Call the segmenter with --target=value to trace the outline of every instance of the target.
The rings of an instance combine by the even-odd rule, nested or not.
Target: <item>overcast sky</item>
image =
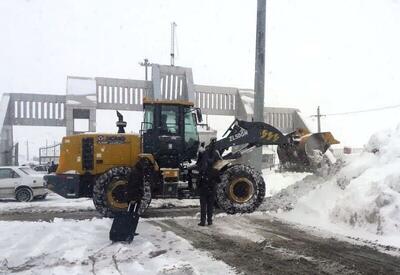
[[[144,79],[143,68],[137,64],[145,57],[156,63],[168,64],[170,47],[170,21],[176,21],[178,50],[176,65],[192,67],[195,83],[246,88],[252,88],[254,84],[254,65],[256,0],[201,0],[104,1],[62,0],[58,1],[18,0],[0,0],[0,92],[32,92],[65,93],[66,75],[85,76],[97,76]],[[268,0],[267,13],[266,106],[298,107],[307,119],[314,112],[319,104],[323,113],[335,113],[400,104],[400,0]],[[400,121],[400,108],[388,111],[322,118],[323,130],[331,130],[344,145],[359,146],[365,143],[373,132],[389,127],[394,128]],[[310,120],[313,127],[316,121]]]

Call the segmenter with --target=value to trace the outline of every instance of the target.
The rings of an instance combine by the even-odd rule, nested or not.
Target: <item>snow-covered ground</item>
[[[296,224],[306,229],[312,229],[328,236],[348,236],[378,244],[400,247],[400,125],[396,130],[381,132],[371,137],[363,152],[345,157],[343,167],[335,174],[323,177],[306,173],[263,171],[267,189],[266,199],[259,211]],[[210,273],[217,274],[235,273],[228,265],[214,259],[208,254],[195,249],[185,240],[168,231],[164,231],[153,224],[150,219],[141,221],[138,229],[139,235],[132,244],[111,244],[107,237],[112,220],[104,218],[80,221],[57,219],[52,222],[32,222],[0,221],[0,273],[17,272],[24,274],[84,274],[92,272],[96,274],[206,274]],[[91,199],[65,199],[51,193],[47,200],[22,203],[11,201],[0,201],[0,213],[35,211],[77,211],[94,210]],[[232,224],[218,224],[218,217],[226,214],[219,214],[216,218],[216,225],[226,232],[238,236],[245,236],[257,242],[259,237],[255,232],[247,231]],[[156,208],[198,206],[198,200],[154,200],[151,206]]]
[[[158,227],[146,222],[141,222],[138,228],[139,235],[135,237],[134,242],[130,244],[118,243],[112,244],[109,240],[108,235],[112,220],[105,218],[80,221],[57,219],[50,223],[46,222],[8,222],[0,221],[0,274],[16,273],[21,274],[146,274],[233,274],[234,272],[229,266],[222,262],[214,259],[207,253],[194,249],[189,242],[168,231],[163,231]]]
[[[16,273],[21,274],[148,274],[233,274],[233,270],[223,262],[214,260],[209,254],[195,249],[185,240],[168,231],[164,232],[160,228],[142,220],[137,231],[140,235],[136,237],[132,244],[111,244],[108,237],[112,219],[105,218],[79,221],[55,218],[54,222],[34,222],[0,221],[0,274]],[[72,199],[66,199],[51,192],[46,200],[22,203],[11,200],[0,200],[0,214],[7,214],[19,212],[65,212],[95,210],[92,200],[88,198]],[[198,206],[198,200],[153,200],[151,207],[159,208]]]

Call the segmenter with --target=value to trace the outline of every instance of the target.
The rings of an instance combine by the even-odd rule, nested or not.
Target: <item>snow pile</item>
[[[394,131],[390,131],[380,132],[372,136],[366,147],[366,152],[363,153],[349,165],[342,170],[339,175],[339,182],[344,182],[349,184],[344,186],[344,193],[338,199],[335,206],[330,213],[333,221],[345,222],[351,225],[366,228],[369,232],[379,234],[400,234],[400,126]]]
[[[382,243],[400,246],[400,126],[396,130],[380,132],[372,136],[364,151],[360,154],[353,155],[346,158],[344,166],[336,175],[331,175],[328,179],[315,176],[308,176],[278,193],[266,201],[266,210],[274,210],[278,212],[278,217],[308,225],[315,226],[340,233],[371,239]]]
[[[0,274],[16,273],[21,274],[153,274],[234,274],[233,270],[227,265],[210,257],[207,253],[196,250],[185,240],[168,231],[163,231],[158,227],[146,222],[140,222],[138,229],[138,235],[131,244],[116,243],[112,244],[109,240],[108,236],[111,225],[111,219],[98,219],[79,221],[56,219],[53,223],[41,222],[6,222],[0,221]]]
[[[276,211],[276,212],[292,210],[298,201],[304,196],[305,196],[321,184],[321,178],[314,175],[309,175],[305,173],[291,173],[285,172],[282,174],[280,173],[272,174],[268,176],[263,175],[266,182],[266,191],[267,197],[259,208],[258,210],[265,211]],[[268,197],[268,194],[274,194],[270,197]],[[271,191],[267,190],[272,187]],[[299,176],[303,174],[303,177]],[[285,185],[287,186],[285,189]],[[280,191],[280,187],[282,188]]]

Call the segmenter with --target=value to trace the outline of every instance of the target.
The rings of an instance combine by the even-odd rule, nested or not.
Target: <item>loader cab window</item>
[[[146,107],[145,105],[144,120],[143,124],[142,129],[145,130],[153,129],[154,119],[154,106],[152,105],[147,105]]]
[[[184,118],[185,128],[184,134],[185,142],[187,147],[190,148],[198,145],[198,135],[195,118],[194,114],[188,109],[185,109],[185,114]]]
[[[162,107],[161,105],[160,126],[160,130],[161,134],[179,135],[179,107],[177,106],[167,105],[163,105]]]

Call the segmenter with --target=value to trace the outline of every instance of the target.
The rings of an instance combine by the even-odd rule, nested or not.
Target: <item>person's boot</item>
[[[202,222],[198,223],[198,226],[205,226],[205,222],[201,221]]]
[[[212,225],[213,224],[212,220],[210,220],[206,223],[208,223],[208,225]]]

